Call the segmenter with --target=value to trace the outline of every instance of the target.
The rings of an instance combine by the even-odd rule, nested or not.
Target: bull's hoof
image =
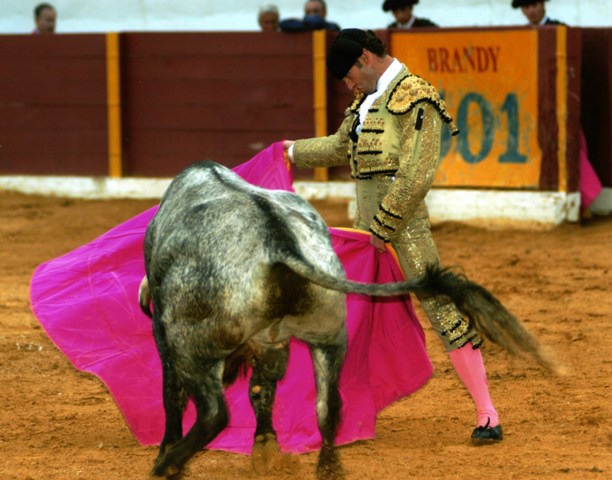
[[[181,480],[183,471],[182,469],[172,464],[166,466],[166,460],[165,456],[161,456],[156,459],[153,467],[150,474],[153,477],[164,478],[168,480]]]
[[[272,471],[280,469],[283,455],[278,444],[276,437],[272,434],[267,434],[265,435],[258,435],[253,446],[251,455],[253,470],[259,475],[265,475]]]
[[[345,477],[345,473],[340,461],[336,448],[322,447],[319,457],[317,468],[317,478],[320,480],[343,480]]]
[[[319,465],[317,468],[317,476],[318,480],[345,480],[345,473],[342,465],[338,464],[329,464],[327,465]]]

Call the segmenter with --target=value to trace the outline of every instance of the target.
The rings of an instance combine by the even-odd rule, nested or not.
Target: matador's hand
[[[292,147],[295,142],[291,140],[284,140],[283,142],[284,154],[284,158],[288,165],[291,163],[294,163]]]
[[[378,252],[382,253],[386,251],[385,242],[375,235],[371,234],[370,238],[370,242],[373,247],[377,249]]]

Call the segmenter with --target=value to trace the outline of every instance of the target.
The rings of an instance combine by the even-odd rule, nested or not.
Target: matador
[[[335,78],[343,81],[355,94],[353,102],[346,111],[344,120],[336,132],[328,136],[284,142],[289,158],[298,167],[328,167],[350,165],[352,177],[356,180],[356,212],[355,227],[371,232],[371,244],[381,252],[389,242],[396,252],[405,275],[408,279],[422,275],[428,265],[441,261],[432,236],[425,198],[435,178],[440,156],[441,129],[446,126],[455,135],[458,131],[438,91],[427,81],[410,73],[407,67],[389,54],[383,42],[371,30],[345,29],[340,32],[333,42],[327,55],[327,67]],[[433,328],[443,344],[456,371],[474,400],[477,418],[471,438],[476,445],[499,442],[504,434],[489,394],[485,368],[479,347],[482,342],[476,330],[445,297],[418,298]]]

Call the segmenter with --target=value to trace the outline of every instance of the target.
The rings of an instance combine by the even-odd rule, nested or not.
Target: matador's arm
[[[336,133],[328,136],[299,140],[295,141],[293,148],[293,160],[296,166],[309,168],[318,167],[328,167],[346,165],[350,162],[349,149],[349,132],[354,120],[354,114],[347,110],[345,118]]]

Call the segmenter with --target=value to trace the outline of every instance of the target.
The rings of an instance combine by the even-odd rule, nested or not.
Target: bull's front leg
[[[283,342],[270,347],[254,347],[255,355],[251,361],[252,369],[252,375],[249,388],[249,397],[256,416],[256,428],[253,448],[251,453],[253,467],[256,473],[263,475],[272,470],[277,469],[282,455],[280,451],[272,421],[274,401],[277,383],[285,374],[288,357],[288,342]]]

